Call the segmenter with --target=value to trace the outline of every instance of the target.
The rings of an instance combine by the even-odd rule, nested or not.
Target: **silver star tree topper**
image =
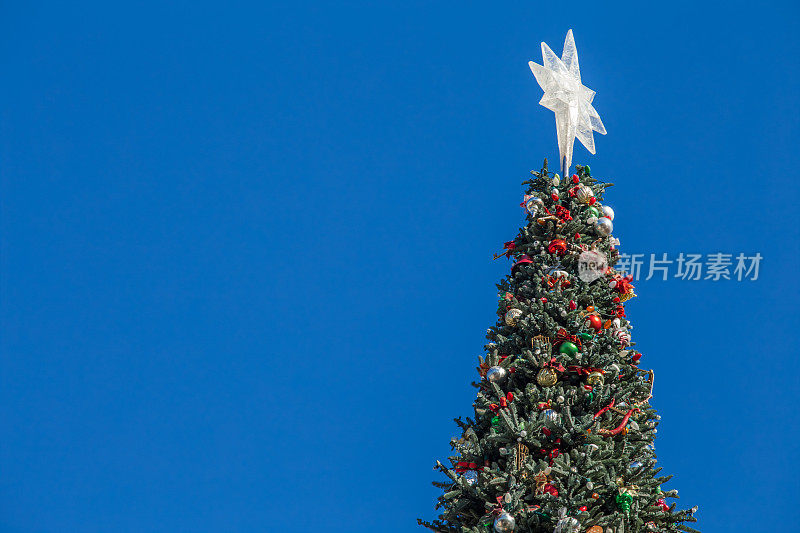
[[[530,60],[529,65],[538,83],[545,92],[539,103],[555,113],[557,133],[562,171],[566,177],[572,162],[573,146],[576,136],[591,154],[595,153],[593,130],[601,134],[606,134],[605,128],[597,112],[591,104],[596,93],[582,84],[577,52],[571,28],[567,33],[560,60],[545,42],[541,43],[544,67]]]

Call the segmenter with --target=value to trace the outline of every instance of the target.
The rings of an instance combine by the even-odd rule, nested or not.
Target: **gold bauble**
[[[594,386],[602,386],[604,382],[604,377],[602,373],[597,371],[592,371],[594,372],[589,373],[586,379],[587,384]]]
[[[591,527],[586,530],[586,533],[603,533],[603,529],[602,526],[596,525]]]
[[[558,380],[558,376],[555,370],[549,367],[545,367],[540,370],[536,376],[537,382],[540,386],[545,387],[550,387],[556,384]]]

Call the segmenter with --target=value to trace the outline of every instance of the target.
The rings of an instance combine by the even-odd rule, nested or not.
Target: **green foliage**
[[[498,320],[488,331],[484,355],[480,355],[474,419],[455,419],[462,434],[451,441],[453,453],[448,464],[436,463],[448,480],[433,484],[444,491],[436,506],[442,512],[437,520],[418,522],[436,532],[456,533],[493,531],[492,523],[500,507],[515,516],[517,532],[552,532],[561,518],[576,517],[582,532],[597,524],[607,533],[696,531],[683,523],[695,521],[693,510],[676,511],[673,503],[668,509],[664,498],[677,498],[677,490],[662,492],[660,486],[670,479],[659,475],[653,444],[659,417],[648,402],[652,391],[653,373],[639,368],[640,353],[634,350],[623,302],[634,295],[622,274],[610,268],[591,281],[578,274],[582,252],[595,250],[612,266],[619,256],[613,238],[594,229],[608,184],[591,177],[589,167],[577,166],[576,179],[562,179],[548,170],[546,159],[542,169],[523,182],[527,194],[541,199],[540,207],[527,210],[527,225],[521,228],[509,252],[515,262],[526,256],[531,261],[516,263],[511,273],[499,282]],[[556,371],[557,382],[549,387],[536,380],[542,371]],[[487,370],[496,365],[506,370],[504,378],[491,382],[485,378]],[[580,186],[590,187],[595,200],[577,194]],[[510,308],[522,311],[517,320],[505,320]],[[558,348],[566,340],[578,346],[578,351]],[[463,475],[467,470],[478,473],[472,483]],[[565,242],[563,250],[549,245],[560,240]],[[600,318],[592,325],[590,314]]]

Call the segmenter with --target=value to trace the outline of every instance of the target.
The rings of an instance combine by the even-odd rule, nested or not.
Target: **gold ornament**
[[[594,372],[589,373],[586,379],[587,384],[593,386],[602,386],[604,382],[604,377],[602,373],[597,371],[592,371]]]
[[[586,204],[590,202],[590,198],[595,197],[591,188],[585,185],[582,185],[577,188],[576,195],[577,202]]]
[[[633,291],[628,291],[630,292],[624,293],[619,296],[620,302],[625,302],[630,299],[637,296]]]
[[[552,342],[550,337],[542,335],[538,335],[532,338],[532,347],[535,351],[537,349],[546,355],[550,355],[552,351]]]
[[[521,443],[517,443],[516,447],[515,464],[521,478],[526,478],[528,474],[527,470],[525,468],[525,460],[529,454],[529,450],[526,446]]]
[[[545,387],[550,387],[556,384],[558,380],[558,376],[555,370],[549,367],[545,367],[540,370],[536,376],[537,382],[540,386]]]
[[[549,483],[550,479],[548,475],[543,471],[539,471],[533,478],[536,483],[536,493],[544,493],[546,485]]]
[[[602,526],[596,525],[591,527],[586,530],[586,533],[603,533],[603,529]]]
[[[510,326],[515,326],[520,318],[523,314],[522,310],[515,308],[511,308],[505,315],[505,323]]]

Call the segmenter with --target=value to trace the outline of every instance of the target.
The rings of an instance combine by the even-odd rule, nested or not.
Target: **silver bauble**
[[[546,417],[544,418],[551,420],[551,421],[555,421],[559,418],[557,417],[559,416],[557,412],[551,409],[546,409],[541,413]]]
[[[594,196],[593,192],[591,188],[585,185],[582,185],[577,188],[576,194],[576,198],[579,203],[588,204],[590,200]]]
[[[530,197],[525,203],[525,208],[531,215],[535,216],[538,214],[544,213],[545,205],[542,199],[538,197]]]
[[[498,366],[494,366],[489,368],[486,374],[486,379],[491,382],[495,382],[496,383],[504,380],[507,375],[507,371],[505,368]]]
[[[603,216],[613,221],[615,215],[614,211],[610,206],[604,205],[602,209]]]
[[[613,223],[609,218],[605,217],[600,217],[594,225],[596,233],[602,236],[606,236],[610,235],[613,229]]]
[[[470,485],[474,485],[478,480],[478,472],[474,470],[467,470],[462,476],[466,482]]]
[[[523,314],[522,310],[515,308],[511,308],[505,315],[504,319],[506,324],[510,326],[515,326],[518,320]]]
[[[514,517],[510,514],[504,511],[502,511],[493,522],[494,530],[498,533],[510,533],[514,531],[516,526]]]

